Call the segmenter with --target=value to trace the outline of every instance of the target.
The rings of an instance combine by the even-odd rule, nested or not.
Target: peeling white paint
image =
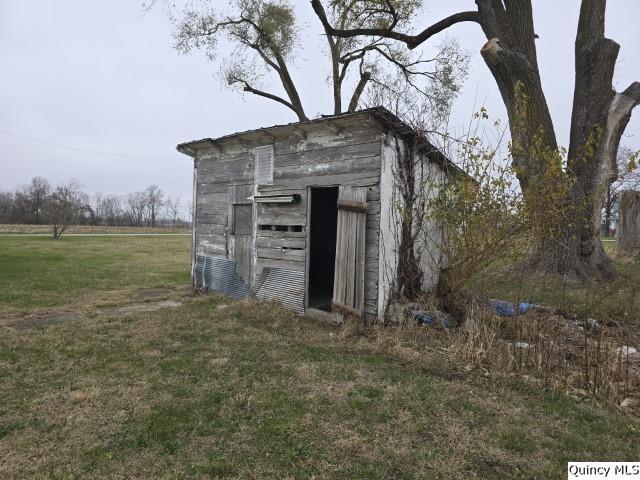
[[[400,141],[400,150],[404,150],[402,141],[394,136],[384,138],[382,149],[380,191],[381,210],[380,215],[378,302],[378,317],[383,318],[392,288],[397,279],[397,271],[399,256],[400,232],[402,219],[400,209],[401,195],[398,183],[398,162],[396,146]],[[414,247],[423,276],[422,281],[422,288],[426,291],[433,289],[437,284],[443,259],[442,243],[443,239],[442,227],[432,220],[423,209],[428,206],[428,201],[439,193],[441,185],[448,180],[441,167],[420,156],[414,159],[416,188],[423,190],[414,209],[414,233],[418,233]]]
[[[442,259],[443,255],[442,245],[443,239],[443,229],[429,216],[428,212],[416,212],[416,218],[420,215],[424,215],[420,225],[415,225],[422,230],[416,240],[415,248],[420,261],[421,270],[423,274],[422,283],[422,288],[426,291],[433,289],[438,281],[440,269],[443,263]],[[433,199],[439,194],[441,186],[446,180],[446,175],[440,167],[430,162],[422,160],[423,169],[416,171],[416,185],[421,185],[425,187],[424,195],[426,201]]]
[[[399,237],[393,227],[397,227],[394,217],[395,201],[398,195],[397,186],[394,181],[397,170],[396,139],[385,136],[382,142],[381,175],[380,182],[380,217],[379,234],[378,307],[378,318],[384,317],[385,307],[397,272]]]

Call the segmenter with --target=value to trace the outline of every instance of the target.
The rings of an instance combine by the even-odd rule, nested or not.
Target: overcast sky
[[[257,127],[296,121],[292,113],[273,102],[250,96],[243,97],[222,87],[213,74],[219,69],[198,53],[183,57],[172,50],[171,25],[160,9],[142,16],[139,0],[0,0],[0,190],[10,190],[28,182],[36,174],[57,183],[77,178],[89,193],[128,193],[156,183],[167,193],[188,200],[191,196],[191,160],[177,153],[174,145],[187,140],[218,136]],[[534,0],[539,57],[544,85],[561,145],[567,145],[573,87],[573,43],[579,6],[579,0]],[[485,104],[492,116],[507,119],[496,87],[478,53],[485,40],[477,24],[463,24],[449,30],[471,54],[471,73],[460,98],[456,101],[452,125],[466,125],[475,105]],[[308,0],[293,0],[303,21],[309,24],[307,46],[300,54],[293,72],[309,116],[331,112],[330,88],[324,83],[326,74],[322,43]],[[639,0],[608,0],[607,35],[622,45],[616,76],[616,89],[623,90],[632,80],[640,80],[640,36],[636,27],[640,12]],[[422,16],[425,24],[459,10],[474,9],[473,0],[431,0]],[[46,141],[101,152],[124,154],[139,158],[122,158],[64,149],[7,134],[2,131]],[[622,143],[640,149],[640,109],[632,119]]]

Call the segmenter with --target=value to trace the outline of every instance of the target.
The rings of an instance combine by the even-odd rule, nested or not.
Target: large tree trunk
[[[572,274],[578,278],[607,279],[614,275],[612,263],[604,251],[600,237],[601,214],[608,187],[615,175],[617,154],[621,137],[629,121],[632,110],[640,101],[640,83],[634,83],[622,93],[616,93],[612,87],[615,65],[620,47],[616,42],[604,37],[605,0],[584,0],[581,9],[575,51],[576,76],[568,158],[567,172],[572,183],[567,199],[568,208],[571,215],[559,238],[550,246],[554,260],[554,265],[560,272]]]
[[[342,79],[340,73],[340,50],[339,46],[340,40],[336,41],[331,35],[327,35],[332,64],[332,84],[334,104],[334,114],[337,115],[342,113],[342,93],[341,89],[342,85]]]
[[[640,254],[640,192],[630,191],[626,191],[621,193],[620,206],[620,226],[619,241],[618,245],[621,252],[626,255],[632,256],[636,256]]]
[[[541,213],[558,211],[558,219],[550,219],[546,235],[541,235],[538,251],[534,255],[534,264],[548,272],[563,274],[575,279],[599,279],[613,277],[614,271],[611,262],[604,251],[600,237],[601,210],[608,185],[615,170],[615,161],[620,140],[634,107],[640,102],[640,83],[634,83],[621,94],[614,91],[612,81],[619,45],[604,36],[606,0],[582,0],[575,49],[575,68],[576,76],[569,148],[566,173],[563,169],[552,120],[541,83],[536,50],[532,0],[476,0],[477,11],[459,12],[431,25],[415,35],[394,31],[398,19],[393,8],[385,10],[391,18],[391,28],[373,26],[348,30],[336,30],[329,25],[320,0],[311,0],[313,7],[328,33],[337,37],[364,36],[379,36],[403,42],[412,50],[433,36],[460,22],[474,22],[480,25],[487,39],[481,53],[497,84],[509,116],[513,163],[526,201]],[[555,183],[561,186],[562,196],[543,195]],[[385,9],[377,2],[372,2],[371,12],[374,16]],[[565,194],[564,185],[570,186]]]
[[[527,191],[541,174],[542,165],[533,153],[537,150],[557,151],[557,143],[553,124],[542,86],[538,67],[532,10],[530,2],[507,2],[508,8],[505,8],[500,0],[478,0],[479,22],[488,40],[481,50],[481,54],[496,81],[508,114],[512,145],[513,165],[516,170],[523,192]],[[536,141],[540,145],[534,145],[534,136]]]
[[[541,85],[536,53],[531,2],[502,2],[498,0],[477,0],[480,23],[488,39],[481,52],[498,85],[509,115],[513,161],[524,195],[535,199],[539,211],[561,211],[561,221],[542,236],[538,250],[534,255],[534,265],[547,272],[563,274],[573,279],[610,279],[614,274],[612,263],[604,251],[600,237],[601,210],[615,167],[615,160],[621,136],[629,120],[631,111],[640,100],[640,84],[634,83],[625,92],[616,94],[611,84],[620,45],[604,37],[605,0],[583,0],[575,46],[575,65],[576,75],[567,171],[570,187],[565,198],[553,198],[554,204],[545,205],[540,195],[549,179],[549,168],[558,168],[552,153],[557,151],[557,144],[550,114]]]
[[[567,197],[568,221],[565,227],[549,246],[554,267],[561,273],[567,273],[578,278],[611,278],[614,274],[612,263],[604,251],[600,237],[601,210],[606,190],[610,184],[621,132],[614,140],[615,122],[609,122],[610,113],[615,95],[612,85],[615,64],[619,50],[618,44],[604,37],[605,0],[586,0],[582,3],[575,45],[575,69],[576,73],[567,171],[573,183]]]

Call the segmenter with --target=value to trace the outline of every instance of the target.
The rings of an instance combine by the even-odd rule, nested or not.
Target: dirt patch
[[[20,331],[32,329],[44,326],[48,326],[58,324],[69,321],[76,321],[81,319],[81,317],[78,313],[65,311],[63,312],[56,312],[41,314],[35,314],[22,317],[14,317],[3,319],[0,323],[1,324]]]
[[[66,311],[59,311],[40,314],[32,314],[24,316],[16,316],[0,318],[0,325],[8,327],[20,331],[28,330],[41,327],[54,325],[70,321],[77,321],[82,319],[82,315],[76,312]],[[111,317],[118,316],[125,316],[139,313],[152,312],[167,308],[178,308],[184,304],[181,302],[170,300],[162,300],[160,301],[150,301],[139,303],[132,303],[108,308],[100,311],[98,314]]]
[[[142,298],[155,298],[169,295],[175,292],[175,290],[170,288],[148,288],[144,289],[140,289],[136,291],[136,296]]]
[[[177,308],[181,306],[181,302],[170,300],[164,300],[162,301],[154,302],[134,303],[107,309],[101,312],[103,314],[109,316],[118,316],[129,315],[138,313],[151,312],[167,308]]]

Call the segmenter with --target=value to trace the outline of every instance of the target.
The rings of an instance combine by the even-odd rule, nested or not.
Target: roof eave
[[[203,148],[214,146],[222,147],[222,144],[229,142],[258,142],[258,137],[272,143],[283,136],[277,134],[282,131],[286,131],[288,136],[293,134],[299,137],[306,137],[308,127],[318,127],[333,128],[337,132],[341,130],[340,126],[336,126],[334,122],[356,117],[361,116],[365,116],[369,122],[373,118],[378,125],[384,125],[384,121],[376,113],[377,108],[333,116],[322,117],[306,121],[259,128],[215,138],[206,138],[183,143],[177,146],[177,151],[193,157],[193,151],[197,151]]]
[[[198,150],[202,149],[202,148],[215,146],[215,141],[210,138],[205,139],[197,140],[188,142],[177,145],[176,150],[181,153],[194,158],[196,157]]]
[[[384,129],[388,129],[402,137],[412,136],[417,137],[422,137],[406,123],[384,107],[374,107],[368,109],[336,115],[330,115],[306,121],[255,129],[219,137],[215,139],[209,138],[182,143],[176,147],[179,152],[195,158],[199,150],[212,147],[220,151],[227,142],[239,142],[245,144],[256,142],[260,138],[272,143],[282,136],[282,132],[302,138],[306,138],[310,128],[317,127],[333,129],[338,133],[341,129],[339,124],[345,120],[364,116],[367,122],[373,122]],[[452,162],[436,147],[425,138],[424,139],[429,147],[428,157],[433,162],[439,165],[448,173],[452,173],[457,176],[467,176],[466,172]]]

